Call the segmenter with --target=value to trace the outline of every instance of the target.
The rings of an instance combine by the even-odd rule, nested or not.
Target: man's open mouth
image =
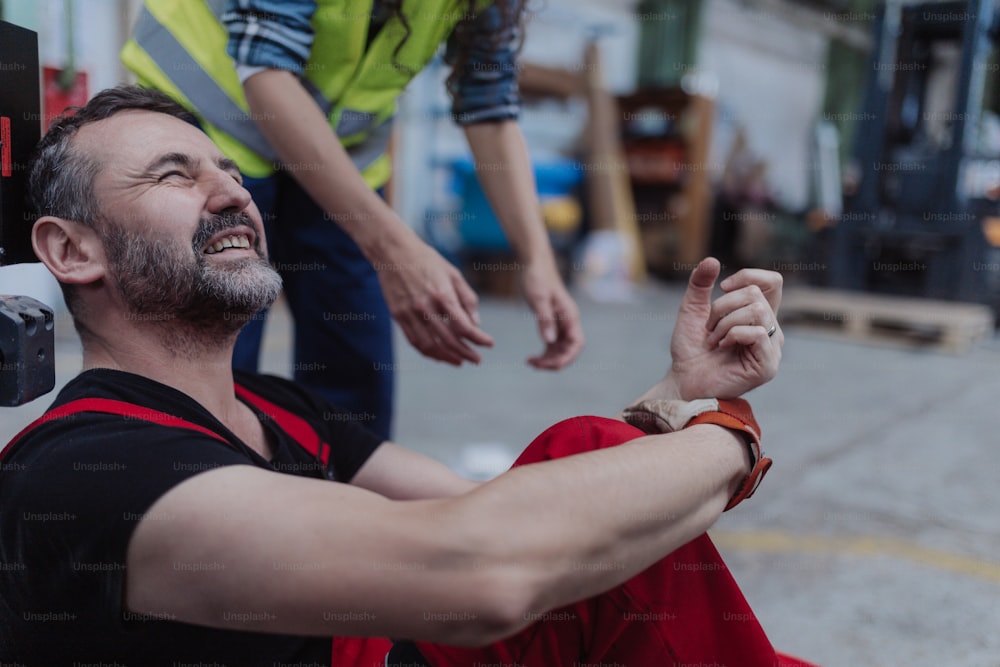
[[[214,254],[219,253],[231,248],[242,249],[247,249],[251,248],[250,237],[246,234],[233,234],[224,237],[207,246],[203,252],[206,254]]]

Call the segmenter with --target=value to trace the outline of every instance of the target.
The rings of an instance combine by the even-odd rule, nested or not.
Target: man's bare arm
[[[706,530],[716,519],[748,471],[749,453],[742,436],[716,425],[697,425],[675,433],[643,437],[613,448],[516,468],[463,495],[439,500],[395,501],[351,486],[298,478],[240,466],[203,473],[175,487],[158,501],[135,530],[127,557],[126,605],[135,612],[171,615],[181,621],[210,626],[308,634],[379,635],[478,645],[513,633],[547,610],[611,589]],[[743,271],[723,282],[724,296],[712,303],[711,291],[720,269],[717,261],[705,259],[693,273],[678,316],[672,343],[674,366],[657,390],[686,399],[751,389],[773,378],[780,360],[781,337],[767,335],[780,301],[780,276],[771,272]]]
[[[128,550],[126,602],[128,609],[206,626],[300,634],[396,636],[460,644],[482,644],[513,633],[545,611],[604,591],[624,581],[701,533],[716,519],[749,466],[743,439],[720,427],[705,424],[673,434],[644,437],[618,447],[514,469],[464,495],[442,500],[392,501],[352,486],[294,477],[237,465],[200,474],[169,491],[152,507],[134,533]]]
[[[387,498],[397,500],[408,500],[441,498],[460,495],[477,487],[478,483],[462,478],[438,461],[390,442],[386,442],[379,446],[351,480],[352,485],[377,493]]]

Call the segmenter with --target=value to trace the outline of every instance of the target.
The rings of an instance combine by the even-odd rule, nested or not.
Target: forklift
[[[985,304],[1000,315],[1000,61],[997,50],[998,28],[997,0],[903,3],[891,0],[879,8],[874,24],[875,38],[863,110],[860,116],[853,155],[860,177],[854,192],[845,197],[843,213],[832,229],[829,248],[830,287]]]

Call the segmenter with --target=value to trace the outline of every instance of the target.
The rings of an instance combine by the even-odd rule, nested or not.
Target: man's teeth
[[[240,234],[226,237],[216,242],[212,245],[206,248],[205,254],[214,254],[222,251],[228,248],[251,248],[248,236],[244,234]]]

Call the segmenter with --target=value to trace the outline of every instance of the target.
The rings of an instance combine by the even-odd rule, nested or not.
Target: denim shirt
[[[229,32],[228,52],[239,68],[270,68],[286,70],[301,76],[311,51],[314,34],[310,21],[316,9],[316,0],[229,0],[222,22]],[[489,49],[477,45],[485,43],[483,39],[474,39],[469,59],[456,79],[458,95],[453,98],[452,117],[460,125],[517,118],[520,105],[517,82],[516,50],[519,37],[519,30],[510,30],[497,48]],[[493,35],[500,22],[499,11],[494,4],[477,16],[474,30],[481,35]],[[449,38],[445,58],[450,64],[454,64],[457,45]],[[374,0],[373,15],[379,15],[381,2]]]

